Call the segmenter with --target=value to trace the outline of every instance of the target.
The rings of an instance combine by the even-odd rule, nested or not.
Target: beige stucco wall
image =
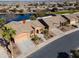
[[[72,25],[77,23],[75,21],[71,21],[70,24]]]
[[[42,27],[38,27],[36,28],[35,29],[35,34],[40,34],[42,32],[43,28]],[[37,29],[39,32],[40,33],[37,33]]]
[[[34,32],[29,35],[32,36],[42,33],[40,32],[43,32],[43,27],[36,27],[35,30],[32,31]],[[38,29],[39,33],[37,33],[37,31]]]
[[[72,25],[75,25],[78,21],[78,19],[74,19],[70,21],[71,26]]]

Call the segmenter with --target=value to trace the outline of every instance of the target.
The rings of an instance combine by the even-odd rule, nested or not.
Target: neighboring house
[[[53,28],[54,27],[58,27],[62,25],[66,22],[68,21],[66,20],[62,17],[63,16],[58,15],[54,16],[51,16],[43,17],[40,19],[39,20],[44,22],[40,22],[43,24],[46,23],[49,29]]]
[[[79,19],[79,12],[77,13],[73,14],[76,15]]]
[[[72,9],[76,9],[76,7],[74,6],[64,6],[63,8],[67,10]]]
[[[47,20],[47,23],[43,20],[43,17],[42,18],[39,17],[38,20],[42,24],[45,26],[45,29],[49,29],[49,27],[51,23],[50,24],[47,24],[48,22],[50,22],[49,20]],[[45,18],[45,17],[44,18]]]
[[[35,8],[29,8],[30,12],[36,12],[37,10],[37,8],[33,7]]]
[[[34,35],[42,33],[44,29],[44,26],[37,20],[33,21],[31,21],[31,24],[33,25],[31,25],[34,30],[34,34],[36,34]]]
[[[58,11],[63,11],[65,9],[62,7],[57,7]]]
[[[68,15],[64,15],[68,20],[71,25],[74,25],[79,22],[79,18],[75,15],[74,14],[70,14]]]
[[[52,16],[51,22],[52,20],[53,24],[54,27],[59,27],[64,25],[67,21],[68,20],[64,19],[61,15],[55,15],[57,16]]]
[[[37,9],[42,10],[48,9],[47,8],[47,6],[37,6]]]
[[[63,11],[65,9],[62,7],[55,7],[51,8],[48,8],[49,11],[54,12],[59,11]]]

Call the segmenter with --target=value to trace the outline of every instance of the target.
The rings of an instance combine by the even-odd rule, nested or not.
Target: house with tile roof
[[[34,30],[34,31],[35,36],[37,34],[41,34],[43,31],[45,27],[37,20],[33,21],[31,21],[31,24],[33,25],[31,25]]]
[[[27,38],[29,38],[34,35],[39,34],[43,32],[44,26],[37,20],[33,21],[29,21],[25,20],[27,21],[18,21],[20,22],[13,21],[5,25],[8,26],[9,26],[15,30],[16,30],[16,36],[14,37],[21,36],[21,34],[26,33],[27,35],[26,34]]]
[[[79,22],[79,18],[75,15],[74,14],[70,14],[68,15],[64,15],[67,19],[71,25],[74,25]]]
[[[28,34],[32,31],[30,23],[27,23],[27,25],[22,23],[23,22],[17,22],[13,21],[9,23],[5,26],[9,26],[15,30],[16,30],[16,35],[19,35],[23,33],[27,33],[27,38],[30,38],[30,34]]]
[[[58,27],[62,25],[60,24],[63,24],[68,21],[65,19],[60,15],[55,15],[57,16],[49,16],[43,17],[37,20],[42,21],[41,23],[43,24],[45,22],[49,28],[50,29],[54,27]]]

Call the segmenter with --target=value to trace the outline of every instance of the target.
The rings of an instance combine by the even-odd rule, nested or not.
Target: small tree
[[[61,4],[57,3],[58,8],[59,7],[63,7],[63,4]]]
[[[6,42],[8,42],[10,45],[11,50],[7,48],[9,47],[8,46],[6,47],[9,52],[10,52],[12,57],[13,57],[13,49],[12,51],[13,47],[15,47],[16,46],[15,41],[13,37],[13,35],[17,34],[14,32],[16,31],[11,28],[4,26],[1,28],[3,32],[2,31],[2,36]],[[14,43],[14,44],[13,45],[13,43]]]
[[[23,13],[25,11],[22,9],[18,11],[21,13]]]
[[[42,4],[39,5],[41,6],[45,5],[45,3],[44,1]]]
[[[15,13],[16,12],[16,8],[15,8],[12,10],[11,11]]]
[[[19,8],[19,4],[18,5],[17,3],[16,8]]]
[[[56,4],[53,4],[52,7],[56,7]]]
[[[69,6],[73,6],[73,3],[69,3]]]
[[[0,21],[0,25],[4,23],[5,21],[5,20],[1,18]]]
[[[36,35],[31,39],[34,41],[41,39]]]
[[[59,11],[57,10],[59,9],[55,7],[50,11],[55,12]]]
[[[79,6],[79,2],[77,2],[73,5],[75,6]]]
[[[44,32],[44,36],[47,40],[48,39],[49,33],[48,29],[45,29]]]
[[[72,53],[72,57],[75,58],[79,58],[79,50],[71,50],[70,52]]]
[[[32,38],[32,42],[33,41],[37,44],[39,44],[41,37],[40,39],[37,35],[33,35],[35,36]]]
[[[29,18],[32,20],[36,20],[36,17],[34,15]]]
[[[64,3],[65,6],[68,6],[69,4],[66,0]]]
[[[3,34],[2,32],[3,39],[4,37],[9,43],[10,41],[15,44],[15,41],[13,37],[14,37],[15,34],[16,36],[16,31],[9,27],[3,26],[5,27],[2,27]]]
[[[39,3],[35,3],[34,5],[37,9],[38,4]]]
[[[41,17],[46,16],[46,11],[44,10],[38,10],[36,13],[37,17]]]

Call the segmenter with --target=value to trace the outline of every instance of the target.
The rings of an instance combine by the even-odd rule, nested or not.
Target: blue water
[[[30,19],[30,17],[34,14],[29,14],[31,13],[27,14],[22,14],[16,15],[16,17],[8,19],[7,22],[16,21],[28,20]],[[5,18],[4,14],[3,16],[2,14],[0,17],[1,19],[2,17]]]
[[[16,15],[16,17],[12,19],[8,19],[8,22],[15,21],[19,21],[31,19],[29,18],[34,14],[19,14],[21,15]]]
[[[33,15],[37,16],[35,15],[37,14],[29,13],[27,14],[19,14],[17,15],[13,18],[7,19],[7,23],[13,21],[19,21],[26,20],[30,20],[30,17]],[[5,15],[1,14],[3,15],[0,15],[0,18],[4,18],[5,20]],[[48,13],[47,16],[49,15]]]

